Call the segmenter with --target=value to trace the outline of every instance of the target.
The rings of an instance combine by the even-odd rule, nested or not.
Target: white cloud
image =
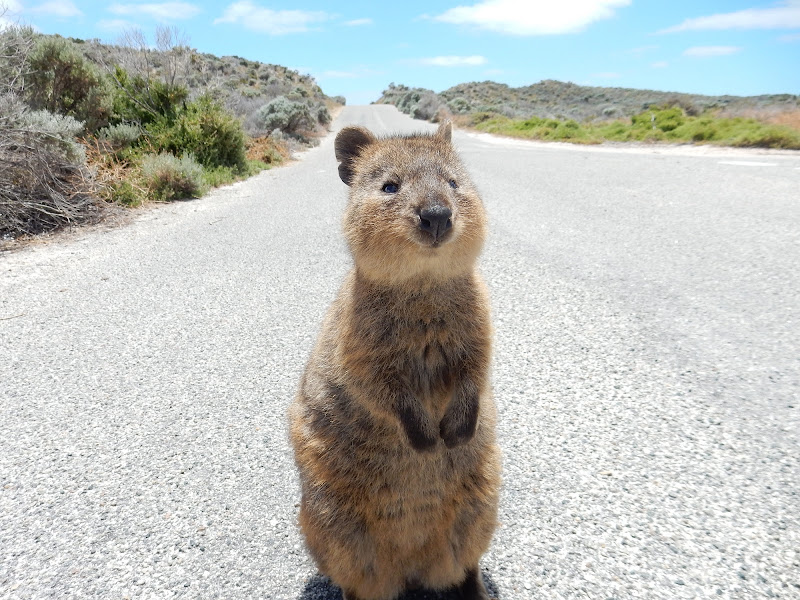
[[[16,0],[0,0],[0,32],[10,26],[15,25],[23,9],[22,4]]]
[[[47,16],[51,16],[65,18],[79,16],[83,14],[75,5],[74,3],[68,0],[63,0],[59,1],[49,1],[30,10],[34,13]]]
[[[0,14],[5,10],[7,15],[17,15],[22,12],[23,8],[22,4],[17,0],[0,0]]]
[[[653,68],[657,68],[658,69],[663,68],[667,68],[670,64],[666,61],[656,61],[658,62],[654,62],[649,65]]]
[[[683,52],[683,56],[698,57],[713,57],[733,54],[738,52],[743,48],[732,46],[700,46],[698,47],[693,47],[689,48]]]
[[[165,3],[125,4],[114,4],[109,7],[109,11],[118,15],[128,16],[147,15],[159,21],[167,21],[189,19],[199,14],[201,10],[198,6],[185,2],[167,2]]]
[[[520,35],[543,35],[572,33],[581,31],[592,22],[612,17],[615,9],[629,5],[632,0],[562,0],[558,2],[532,2],[528,0],[486,0],[471,6],[458,6],[432,18],[439,21],[463,25],[469,25],[505,34]]]
[[[796,42],[800,41],[800,33],[795,33],[797,34],[790,34],[779,36],[778,40],[782,42],[788,42],[786,43]]]
[[[791,29],[800,27],[800,0],[785,0],[770,8],[756,8],[727,13],[723,13],[700,17],[686,19],[681,24],[663,30],[659,33],[670,33],[694,30],[760,29]]]
[[[411,63],[426,66],[454,67],[469,66],[478,66],[486,64],[488,61],[485,57],[477,55],[472,56],[441,56],[412,60]]]
[[[360,26],[369,25],[373,24],[373,20],[370,18],[361,18],[358,19],[347,21],[344,24],[348,26]]]
[[[321,11],[283,10],[277,11],[261,7],[248,0],[244,0],[229,5],[222,17],[215,19],[213,24],[224,23],[233,23],[242,25],[248,29],[272,35],[279,35],[309,31],[312,24],[329,20],[331,16]]]
[[[620,77],[620,74],[616,72],[601,72],[597,73],[592,73],[592,77],[603,79],[615,79]]]

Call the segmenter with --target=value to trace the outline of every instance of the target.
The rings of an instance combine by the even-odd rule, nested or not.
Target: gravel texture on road
[[[490,287],[495,333],[493,376],[504,468],[499,529],[481,567],[489,587],[500,599],[557,599],[800,598],[800,270],[799,154],[636,147],[587,148],[527,143],[456,132],[454,140],[485,199],[491,234],[480,265]],[[296,527],[299,489],[288,440],[286,412],[324,314],[350,264],[340,229],[347,188],[338,179],[331,135],[296,162],[189,202],[175,203],[144,212],[130,225],[109,231],[88,230],[67,239],[0,256],[0,598],[183,598],[339,600],[339,591],[317,574]],[[387,106],[347,107],[333,125],[364,124],[379,132],[433,130]]]

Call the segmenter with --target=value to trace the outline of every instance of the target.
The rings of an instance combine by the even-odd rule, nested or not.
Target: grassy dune
[[[800,150],[800,114],[782,116],[780,122],[772,123],[744,117],[727,118],[706,114],[695,116],[687,115],[679,106],[646,110],[628,119],[597,123],[579,123],[574,120],[547,119],[536,117],[525,119],[514,119],[489,113],[479,113],[459,118],[461,124],[485,132],[535,140],[593,144],[606,141],[623,142],[636,141],[645,142],[705,143],[737,147],[755,147]]]

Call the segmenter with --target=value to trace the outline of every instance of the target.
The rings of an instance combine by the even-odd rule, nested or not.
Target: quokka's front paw
[[[445,414],[439,426],[441,437],[448,448],[453,448],[466,443],[474,436],[476,430],[479,404],[477,397],[472,401],[464,402],[460,402],[450,407]]]
[[[420,452],[430,451],[434,450],[440,438],[435,429],[435,424],[430,421],[422,411],[409,408],[399,411],[400,422],[403,426],[412,448]]]

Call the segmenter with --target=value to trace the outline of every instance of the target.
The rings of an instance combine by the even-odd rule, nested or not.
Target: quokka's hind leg
[[[456,597],[460,600],[491,600],[491,599],[483,583],[479,569],[476,567],[469,570],[465,579],[457,588]]]

